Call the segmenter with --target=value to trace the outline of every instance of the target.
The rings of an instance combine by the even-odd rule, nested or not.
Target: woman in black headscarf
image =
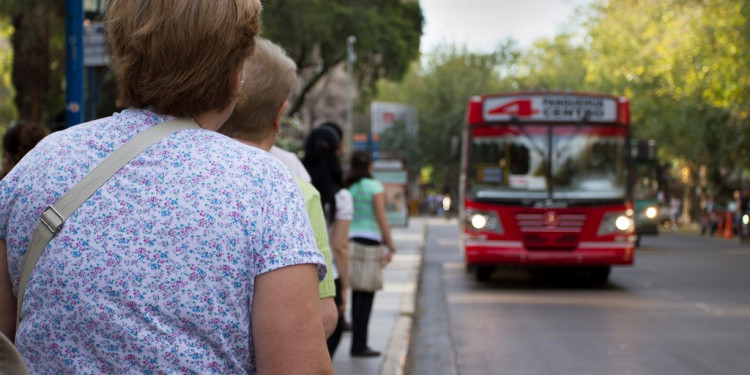
[[[344,324],[344,315],[347,304],[346,297],[349,285],[349,272],[348,268],[349,258],[348,238],[349,226],[353,212],[353,206],[351,194],[342,187],[342,172],[338,156],[341,151],[342,130],[336,123],[326,122],[311,131],[305,142],[305,154],[302,162],[311,177],[311,181],[320,194],[327,225],[333,265],[333,273],[336,289],[336,295],[335,300],[339,309],[339,317],[335,331],[327,340],[329,353],[332,358],[340,340]]]

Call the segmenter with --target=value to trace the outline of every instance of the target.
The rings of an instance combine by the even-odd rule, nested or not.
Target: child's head
[[[231,116],[219,130],[222,134],[254,143],[260,143],[275,135],[281,117],[285,109],[289,95],[297,82],[296,65],[279,46],[267,40],[257,37],[254,52],[245,62],[239,100]]]

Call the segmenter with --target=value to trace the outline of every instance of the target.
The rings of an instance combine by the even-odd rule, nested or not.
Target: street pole
[[[83,55],[83,27],[84,19],[83,0],[66,0],[65,4],[66,26],[66,121],[68,127],[79,124],[84,122],[84,77],[83,72],[84,68]]]
[[[356,59],[356,55],[354,51],[354,44],[357,40],[355,36],[349,36],[347,39],[347,94],[346,96],[347,112],[346,124],[344,134],[345,141],[344,144],[344,152],[345,160],[349,160],[352,150],[353,128],[353,97],[354,93],[353,74],[353,64]]]

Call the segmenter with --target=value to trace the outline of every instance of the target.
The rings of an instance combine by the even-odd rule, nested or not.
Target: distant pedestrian
[[[681,200],[677,197],[673,196],[670,200],[670,218],[672,230],[676,230],[678,227],[678,220],[681,208]]]
[[[384,189],[382,183],[372,178],[372,158],[368,152],[359,151],[352,154],[350,168],[345,184],[351,193],[354,201],[354,212],[349,235],[353,247],[360,247],[359,251],[364,253],[385,251],[380,254],[380,266],[384,267],[390,263],[395,252],[395,247],[387,220]],[[375,291],[359,289],[353,285],[352,290],[352,337],[350,353],[352,356],[371,357],[380,355],[379,351],[374,350],[368,346],[368,327],[373,304]]]

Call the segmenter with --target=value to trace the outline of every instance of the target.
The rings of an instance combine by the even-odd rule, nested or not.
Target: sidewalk
[[[422,252],[422,248],[426,218],[411,217],[406,228],[392,227],[392,233],[397,252],[392,262],[384,271],[384,289],[375,293],[374,304],[369,326],[368,343],[371,348],[382,352],[381,356],[372,358],[354,358],[349,355],[351,332],[345,332],[333,359],[335,372],[339,375],[399,375],[403,373],[414,312],[415,295]],[[347,320],[351,321],[348,315],[351,309],[347,309]]]

